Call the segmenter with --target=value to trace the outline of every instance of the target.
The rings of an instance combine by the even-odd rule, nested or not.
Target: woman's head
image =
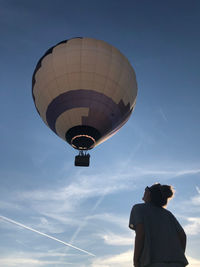
[[[150,187],[146,187],[145,190],[144,197],[143,195],[143,200],[146,202],[150,202],[157,206],[162,207],[167,205],[169,199],[173,197],[174,191],[173,187],[169,185],[162,185],[158,183],[156,183]]]

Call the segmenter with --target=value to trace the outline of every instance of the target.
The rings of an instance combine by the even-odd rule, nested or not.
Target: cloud
[[[198,235],[200,234],[200,217],[198,217],[200,210],[200,193],[199,188],[197,185],[196,188],[197,194],[189,198],[183,198],[185,199],[177,202],[173,200],[173,210],[176,211],[176,215],[178,213],[177,217],[181,220],[184,226],[184,229],[187,235],[193,236]]]
[[[200,195],[199,188],[197,185],[196,188],[197,194],[192,193],[193,195],[192,197],[188,198],[184,198],[184,200],[180,202],[173,202],[173,204],[174,208],[178,210],[180,212],[182,212],[182,215],[180,215],[180,219],[182,216],[182,218],[187,220],[187,218],[194,217],[198,214],[199,214],[200,210]]]
[[[39,201],[44,201],[48,200],[55,201],[61,201],[72,200],[71,206],[75,202],[83,200],[88,198],[93,197],[114,193],[129,188],[124,182],[115,183],[120,180],[121,176],[113,174],[108,180],[107,174],[103,173],[105,174],[87,175],[82,174],[78,179],[75,175],[73,181],[69,185],[63,186],[59,188],[55,188],[42,190],[27,191],[23,192],[19,192],[18,199],[24,200]],[[68,205],[66,209],[69,209]]]
[[[123,267],[128,267],[132,266],[133,251],[129,250],[120,254],[115,255],[111,255],[109,256],[96,259],[92,262],[91,267]]]
[[[133,251],[131,250],[127,250],[127,251],[120,254],[107,256],[108,257],[101,257],[97,259],[94,259],[90,267],[123,267],[129,267],[133,265],[132,261],[133,257]],[[192,257],[188,256],[187,257],[187,258],[189,262],[189,267],[199,267],[200,265],[200,259],[196,259]]]
[[[200,169],[180,169],[168,170],[164,168],[162,169],[145,169],[141,170],[141,175],[157,175],[165,177],[167,176],[167,178],[178,177],[186,175],[191,175],[198,174],[200,173]]]
[[[118,193],[118,192],[133,189],[136,185],[130,186],[130,183],[133,183],[133,180],[129,179],[131,175],[124,174],[120,172],[107,171],[107,172],[97,174],[93,175],[92,174],[88,175],[79,172],[72,177],[71,176],[71,181],[60,187],[47,188],[36,190],[30,190],[18,192],[15,196],[15,202],[25,206],[27,206],[41,215],[50,217],[63,223],[73,224],[80,223],[76,221],[76,216],[74,216],[80,208],[81,204],[91,198],[97,198],[98,200],[95,205],[92,209],[92,213],[96,209],[103,200],[106,195]],[[79,217],[82,215],[79,213]],[[72,215],[74,219],[72,221]]]
[[[197,185],[196,188],[196,189],[200,196],[200,189]]]
[[[35,228],[40,230],[44,232],[45,233],[49,233],[54,234],[63,233],[65,230],[65,228],[61,226],[61,225],[54,221],[51,221],[45,217],[37,217],[32,219],[35,219],[37,222],[39,219],[39,222],[35,224],[34,225]]]
[[[64,264],[69,265],[75,265],[72,263],[63,262],[55,261],[50,261],[40,260],[32,258],[28,258],[24,257],[25,258],[19,257],[13,257],[13,258],[9,256],[9,257],[6,258],[4,257],[0,259],[0,264],[1,266],[14,267],[25,267],[30,266],[28,267],[42,266],[46,266],[47,264],[55,266],[55,264],[64,265]]]
[[[100,214],[96,214],[89,216],[88,215],[88,219],[93,220],[99,220],[107,222],[111,224],[113,224],[123,229],[124,230],[128,230],[128,218],[121,215],[119,216],[117,213],[116,215],[111,213],[102,213]]]
[[[161,107],[160,109],[159,107],[159,112],[161,115],[164,121],[168,122],[166,115]]]
[[[65,245],[66,246],[77,250],[92,256],[96,256],[95,255],[87,251],[77,247],[73,245],[61,240],[57,238],[46,234],[30,227],[23,224],[19,222],[13,220],[9,218],[2,216],[0,216],[0,219],[2,219],[7,222],[14,224],[21,227],[38,234],[46,237],[53,240]]]
[[[198,169],[185,169],[177,171],[175,176],[191,175],[199,174],[200,173],[200,169],[196,168]]]
[[[159,179],[165,178],[179,177],[185,175],[192,175],[200,173],[200,168],[193,168],[184,169],[180,167],[178,168],[170,168],[154,166],[145,166],[136,167],[130,164],[130,159],[127,159],[106,169],[98,173],[89,173],[85,171],[78,171],[70,178],[70,182],[67,182],[59,187],[54,184],[43,189],[37,190],[18,191],[15,195],[14,198],[16,209],[19,208],[18,203],[29,203],[29,205],[43,215],[49,211],[54,211],[53,214],[62,214],[66,212],[73,212],[81,203],[90,198],[95,197],[99,197],[117,193],[122,191],[133,190],[137,188],[137,184],[136,181],[142,178],[155,176],[159,176]],[[7,203],[7,208],[10,209],[13,207]]]
[[[104,220],[111,223],[119,222],[118,225],[123,225],[127,226],[127,218],[121,220],[119,217],[109,214],[100,214],[85,216],[84,212],[82,212],[81,205],[84,205],[84,202],[92,198],[97,198],[96,205],[91,210],[90,214],[94,212],[106,195],[115,194],[124,191],[134,190],[138,186],[136,181],[142,178],[154,175],[158,175],[160,179],[164,178],[168,178],[199,173],[200,169],[183,169],[179,168],[175,169],[154,168],[153,166],[145,166],[137,167],[130,165],[129,161],[124,160],[117,166],[111,166],[102,172],[93,174],[83,170],[79,170],[71,177],[69,182],[65,181],[66,184],[59,187],[54,184],[50,187],[37,190],[29,190],[18,192],[14,195],[15,200],[5,203],[5,207],[9,210],[11,210],[15,207],[17,209],[28,206],[28,209],[40,214],[39,218],[40,222],[38,224],[43,231],[51,233],[58,233],[64,231],[63,225],[71,225],[79,227],[74,233],[74,237],[79,233],[82,228],[86,226],[88,220],[93,219]],[[198,196],[191,199],[193,203],[200,203],[200,193]],[[81,221],[84,222],[80,227],[80,218],[82,217]],[[54,220],[55,221],[49,221],[48,217]],[[13,201],[15,201],[15,205],[12,206]]]
[[[101,257],[97,259],[94,259],[90,266],[91,267],[123,267],[128,267],[132,266],[133,252],[132,250],[127,250],[127,251],[120,254],[111,255],[106,257]],[[200,265],[200,259],[196,259],[192,257],[188,256],[187,257],[187,258],[189,262],[189,266],[192,267],[199,267]]]
[[[200,189],[197,185],[196,188],[198,194],[195,196],[191,198],[191,204],[193,204],[195,206],[200,206]]]
[[[72,262],[68,262],[70,261],[65,259],[71,256],[75,256],[72,254],[60,253],[52,251],[50,252],[52,253],[46,252],[43,253],[39,252],[24,252],[18,251],[16,252],[9,253],[9,255],[5,255],[1,256],[0,261],[0,266],[13,267],[25,267],[30,266],[28,267],[45,266],[50,265],[55,266],[60,265],[58,266],[74,265],[76,264]],[[64,260],[56,260],[56,257],[59,257],[62,256]],[[48,260],[45,259],[48,258]]]
[[[189,224],[185,225],[184,228],[187,234],[190,235],[196,235],[200,234],[200,217],[190,217],[186,219],[189,221]]]
[[[188,256],[187,257],[189,263],[189,267],[199,267],[200,265],[200,259],[196,259],[192,257]]]
[[[71,237],[72,244],[83,229],[87,230],[89,221],[95,220],[101,225],[101,221],[104,221],[108,230],[110,224],[112,232],[113,226],[118,227],[122,231],[122,235],[109,232],[102,234],[99,229],[95,230],[94,235],[104,241],[104,244],[108,246],[127,246],[133,244],[133,239],[128,237],[128,218],[121,214],[107,213],[99,213],[93,214],[101,203],[106,195],[115,194],[124,191],[135,190],[139,185],[135,182],[143,178],[155,175],[159,175],[160,179],[165,178],[163,179],[199,173],[200,169],[162,168],[155,168],[152,166],[145,166],[135,167],[125,161],[117,167],[111,166],[108,170],[104,170],[96,174],[89,173],[86,171],[77,171],[69,181],[65,179],[65,183],[60,186],[54,184],[42,189],[36,190],[28,190],[19,192],[14,195],[16,207],[27,207],[32,212],[36,212],[33,217],[29,217],[34,220],[27,224],[37,228],[46,233],[60,233],[73,225]],[[102,266],[114,266],[110,262],[114,261],[117,257],[124,258],[124,253],[107,258],[101,257],[99,261],[95,261],[96,266],[100,266],[102,260]],[[198,232],[199,222],[191,220],[185,228],[193,234]],[[83,207],[87,200],[93,201],[90,210],[86,213]],[[199,200],[199,194],[190,201],[196,202]],[[79,238],[79,242],[83,242],[85,247],[85,239]],[[127,260],[127,266],[130,266],[130,260]],[[99,242],[94,238],[91,242]],[[25,213],[21,209],[20,213]],[[11,204],[9,209],[12,210]]]
[[[104,170],[104,173],[86,175],[84,172],[75,174],[72,178],[72,182],[59,188],[55,188],[49,189],[18,192],[18,195],[16,197],[18,201],[22,201],[31,202],[32,208],[38,211],[42,214],[44,214],[48,211],[54,211],[54,214],[62,214],[66,212],[74,211],[82,202],[90,198],[104,196],[110,194],[114,194],[123,191],[132,190],[137,187],[135,181],[144,177],[155,175],[160,177],[160,179],[164,178],[168,178],[177,177],[185,175],[191,175],[200,173],[200,169],[181,169],[167,170],[163,168],[157,169],[159,168],[154,169],[153,167],[149,168],[145,166],[141,167],[131,167],[127,168],[126,164],[123,164],[117,168],[112,168],[112,171],[108,170]]]
[[[133,238],[131,238],[129,234],[128,236],[126,235],[119,235],[112,233],[109,233],[105,234],[99,234],[99,237],[104,240],[104,243],[108,245],[119,246],[129,246],[133,244]]]
[[[0,209],[3,210],[22,210],[22,206],[19,205],[14,202],[4,201],[0,201]]]

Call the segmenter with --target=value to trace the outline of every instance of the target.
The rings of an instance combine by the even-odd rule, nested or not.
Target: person
[[[169,199],[173,197],[174,191],[172,186],[156,183],[150,187],[146,186],[143,198],[144,203],[134,205],[131,211],[129,225],[130,229],[134,230],[136,234],[135,237],[135,241],[133,265],[136,267],[182,267],[188,265],[188,262],[185,256],[186,242],[186,235],[183,229],[173,214],[166,209],[167,204]]]

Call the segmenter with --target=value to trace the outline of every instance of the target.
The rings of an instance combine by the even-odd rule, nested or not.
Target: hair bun
[[[166,185],[162,185],[161,188],[162,192],[164,197],[169,198],[171,198],[173,196],[174,192],[174,190],[172,186]]]
[[[163,207],[168,203],[168,199],[173,197],[174,191],[173,187],[169,185],[161,185],[160,183],[156,183],[150,187],[148,187],[150,192],[151,202],[157,206],[162,207]]]

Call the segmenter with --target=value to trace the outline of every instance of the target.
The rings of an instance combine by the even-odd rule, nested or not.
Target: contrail
[[[163,119],[167,122],[168,122],[167,118],[164,112],[163,111],[161,107],[159,110]]]
[[[39,234],[41,235],[49,238],[63,244],[67,246],[75,249],[85,253],[92,256],[96,256],[95,255],[87,251],[72,245],[56,238],[41,232],[30,227],[26,226],[25,225],[8,218],[4,216],[1,216],[0,214],[0,219],[2,219],[3,220],[19,226],[26,229]]]

